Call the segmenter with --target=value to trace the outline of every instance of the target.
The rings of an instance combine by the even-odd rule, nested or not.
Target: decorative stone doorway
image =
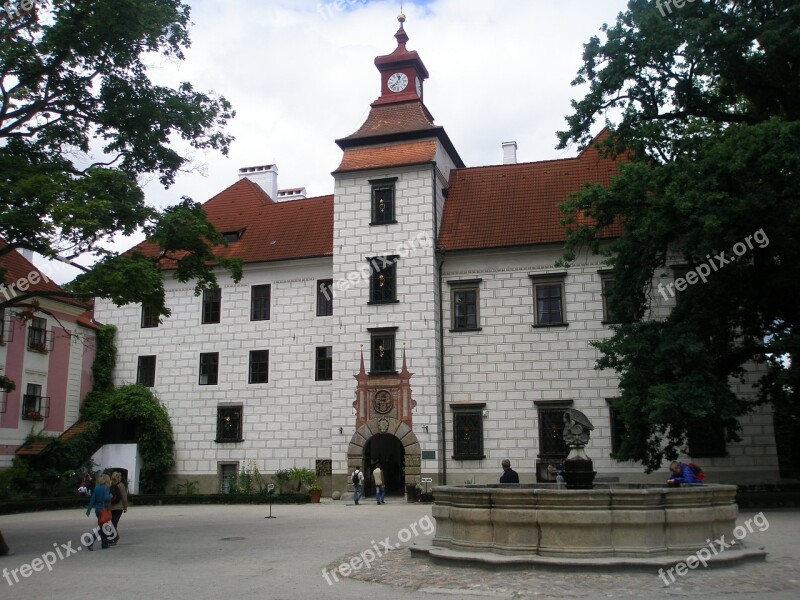
[[[412,397],[410,382],[413,373],[409,373],[404,350],[401,369],[398,373],[367,374],[362,353],[359,373],[355,375],[357,386],[353,407],[355,415],[356,429],[348,448],[348,475],[358,468],[365,474],[365,494],[374,493],[374,485],[371,476],[375,461],[387,461],[383,466],[388,486],[387,493],[404,494],[406,485],[420,483],[421,451],[419,442],[412,429],[413,413],[416,403]]]
[[[402,494],[405,490],[405,485],[420,483],[421,448],[417,437],[408,425],[394,418],[370,419],[357,430],[350,442],[348,449],[348,473],[352,473],[357,467],[365,473],[365,491],[368,495],[375,489],[371,478],[372,464],[376,459],[388,461],[385,467],[387,482],[391,482],[393,493]]]

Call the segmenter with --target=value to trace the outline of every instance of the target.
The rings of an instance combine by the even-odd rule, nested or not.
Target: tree
[[[215,285],[214,264],[228,268],[236,282],[242,277],[240,262],[215,258],[213,249],[226,242],[208,221],[200,205],[187,198],[162,211],[147,205],[137,178],[156,173],[165,188],[174,182],[176,174],[191,163],[172,146],[178,138],[196,150],[215,150],[227,154],[232,138],[222,130],[235,114],[225,97],[196,92],[188,82],[173,89],[153,84],[148,77],[146,61],[158,55],[181,61],[189,44],[189,7],[178,0],[53,0],[48,3],[10,2],[0,14],[0,239],[0,257],[17,249],[28,249],[79,268],[83,272],[61,292],[18,293],[14,298],[0,297],[0,308],[27,302],[34,296],[103,297],[120,305],[135,302],[149,304],[161,317],[170,315],[164,300],[164,264],[168,264],[180,282],[196,280],[196,294]],[[142,230],[161,250],[155,257],[135,252],[120,254],[102,247],[117,236],[127,236]],[[97,261],[88,269],[77,262],[82,257]]]
[[[592,185],[564,204],[569,232],[565,258],[568,263],[582,245],[607,254],[615,276],[608,298],[619,314],[631,315],[633,319],[614,328],[612,337],[594,344],[602,351],[598,367],[615,369],[620,377],[620,396],[615,405],[628,430],[616,458],[641,461],[649,471],[660,467],[663,458],[674,459],[692,436],[703,435],[703,427],[724,431],[727,442],[740,440],[739,418],[756,404],[735,396],[730,383],[756,377],[757,401],[773,403],[777,431],[793,437],[794,466],[799,463],[800,383],[800,243],[800,2],[796,0],[699,0],[664,12],[650,0],[632,0],[613,26],[603,26],[604,42],[594,36],[585,47],[582,66],[573,84],[590,83],[588,95],[574,103],[567,130],[559,132],[560,146],[589,143],[591,126],[604,115],[611,132],[602,145],[608,154],[626,157],[619,176],[608,189]],[[684,264],[687,282],[674,309],[664,318],[652,313],[655,297],[670,297],[654,284],[667,264]],[[612,243],[601,243],[600,231],[613,224],[622,224],[624,232]],[[608,113],[619,115],[613,123]]]

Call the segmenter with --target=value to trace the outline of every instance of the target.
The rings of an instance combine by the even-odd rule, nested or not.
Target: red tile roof
[[[416,100],[404,103],[373,106],[364,124],[354,133],[342,139],[344,140],[354,140],[362,138],[420,131],[442,129],[433,123],[433,117],[421,101]]]
[[[244,231],[239,240],[229,243],[228,247],[215,249],[215,255],[221,258],[237,258],[249,263],[297,259],[332,255],[333,243],[333,195],[274,203],[261,188],[248,179],[241,179],[202,205],[210,222],[222,233]],[[147,256],[156,256],[159,250],[156,245],[145,241],[131,250],[140,252]]]
[[[407,143],[346,149],[341,162],[336,172],[350,171],[366,169],[423,163],[433,161],[436,151],[436,139],[429,139]]]
[[[39,456],[45,451],[52,441],[51,439],[46,439],[36,438],[20,446],[14,453],[18,456]],[[59,440],[66,441],[85,431],[87,427],[87,423],[83,421],[79,420],[59,436]]]
[[[5,268],[5,273],[1,281],[5,286],[4,291],[8,291],[9,300],[15,295],[19,295],[23,293],[17,284],[22,279],[28,281],[27,289],[24,293],[33,292],[43,293],[42,292],[67,294],[67,292],[57,284],[48,278],[32,263],[25,258],[15,249],[0,256],[0,268]],[[51,299],[87,309],[90,305],[77,299],[60,296],[47,296]],[[7,243],[0,238],[0,248],[7,248]],[[0,298],[6,300],[6,294],[0,291]],[[32,275],[34,279],[38,279],[38,283],[30,283]]]
[[[460,169],[451,172],[449,193],[445,203],[438,243],[445,250],[461,250],[555,243],[563,243],[566,239],[565,228],[560,222],[564,216],[558,208],[573,192],[581,190],[585,182],[600,183],[607,186],[618,172],[618,162],[601,156],[594,143],[575,158],[507,165]],[[606,233],[610,238],[621,233],[620,227],[612,227]]]

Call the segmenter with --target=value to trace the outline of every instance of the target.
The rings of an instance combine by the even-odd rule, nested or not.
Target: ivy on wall
[[[140,385],[127,385],[114,389],[113,374],[116,358],[114,339],[116,328],[109,325],[100,327],[97,333],[97,350],[93,366],[94,382],[93,390],[86,396],[81,411],[81,420],[85,425],[84,430],[67,439],[42,435],[30,436],[25,443],[45,439],[50,442],[40,455],[27,460],[14,459],[11,469],[0,475],[0,497],[13,497],[31,494],[49,495],[74,493],[83,470],[89,463],[92,455],[106,440],[102,438],[104,425],[114,422],[124,422],[134,434],[143,463],[139,483],[139,493],[161,493],[164,489],[166,473],[174,464],[174,441],[172,428],[167,411],[150,389]]]
[[[150,389],[141,385],[128,385],[109,391],[98,391],[89,395],[84,403],[82,414],[84,420],[102,425],[110,421],[125,421],[134,428],[135,436],[143,462],[140,480],[140,493],[157,493],[163,491],[166,473],[174,464],[173,448],[174,444],[173,432],[167,411]]]

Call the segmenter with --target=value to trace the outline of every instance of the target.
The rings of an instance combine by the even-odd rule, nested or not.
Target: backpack
[[[353,473],[352,477],[352,481],[353,485],[357,485],[360,484],[360,476],[358,469],[356,469]]]
[[[694,463],[688,463],[687,465],[692,471],[697,479],[701,481],[704,479],[705,475],[701,467]]]
[[[112,486],[111,493],[111,504],[116,504],[120,502],[122,497],[119,488],[119,484]]]

